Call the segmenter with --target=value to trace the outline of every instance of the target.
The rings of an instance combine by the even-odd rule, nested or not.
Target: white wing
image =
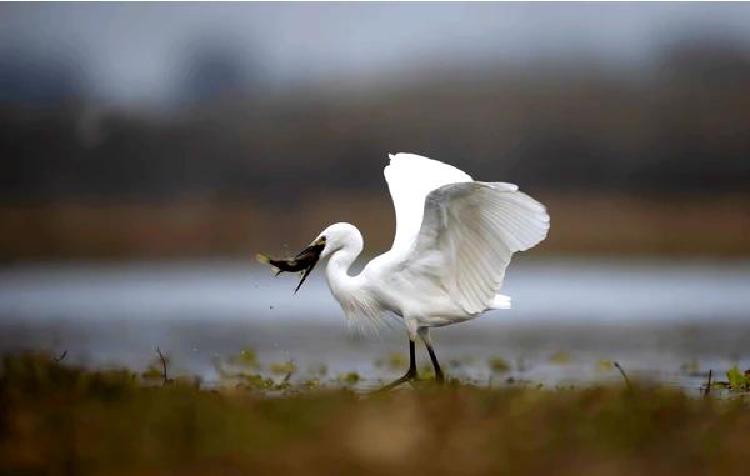
[[[490,307],[502,284],[506,268],[514,252],[531,248],[545,238],[549,228],[549,218],[543,205],[517,189],[515,185],[499,182],[469,182],[445,185],[429,193],[425,201],[423,219],[413,248],[401,263],[391,270],[407,279],[429,279],[445,289],[453,301],[468,314],[483,312]]]
[[[384,173],[394,205],[396,218],[396,230],[393,244],[388,254],[392,256],[402,256],[410,251],[419,232],[425,206],[425,200],[429,193],[444,185],[461,182],[469,182],[473,179],[461,170],[444,163],[413,154],[400,153],[390,156],[390,164],[384,168]]]

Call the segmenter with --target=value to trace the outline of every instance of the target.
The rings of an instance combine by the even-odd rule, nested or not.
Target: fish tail
[[[267,265],[270,265],[273,271],[278,275],[281,271],[279,268],[271,263],[271,259],[269,256],[261,254],[256,254],[256,259],[259,263]]]

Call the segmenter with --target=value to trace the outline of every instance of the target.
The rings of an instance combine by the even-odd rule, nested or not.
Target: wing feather
[[[463,182],[444,185],[430,192],[425,199],[422,223],[413,245],[401,266],[402,272],[418,275],[415,268],[422,265],[426,257],[437,252],[441,258],[441,266],[432,268],[436,276],[456,303],[469,315],[482,312],[491,306],[502,285],[506,268],[514,252],[525,250],[537,244],[546,237],[549,227],[549,218],[543,205],[520,191],[513,185],[500,182]]]
[[[390,163],[384,169],[384,175],[394,204],[396,219],[396,228],[394,240],[389,253],[399,255],[408,252],[411,248],[419,232],[423,217],[425,199],[430,192],[444,185],[461,182],[468,182],[472,180],[469,175],[453,166],[441,162],[417,155],[404,153],[390,155]]]

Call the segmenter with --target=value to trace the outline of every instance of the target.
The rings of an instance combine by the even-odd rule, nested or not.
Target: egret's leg
[[[415,350],[415,340],[411,337],[409,342],[410,358],[410,362],[408,371],[403,376],[396,380],[386,385],[378,391],[389,390],[397,386],[409,381],[417,379],[416,361]]]
[[[416,361],[415,341],[410,338],[409,345],[410,359],[409,368],[404,376],[405,380],[411,380],[417,378]]]
[[[423,341],[428,351],[435,373],[435,378],[436,382],[440,383],[444,383],[445,378],[433,348],[430,336],[428,327],[421,327],[418,331],[419,335]]]
[[[432,362],[435,372],[435,376],[436,382],[441,383],[441,384],[445,382],[445,378],[438,361],[432,345],[426,345],[426,346]]]

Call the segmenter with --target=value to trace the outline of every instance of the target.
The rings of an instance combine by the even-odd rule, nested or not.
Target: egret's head
[[[320,256],[322,259],[337,251],[345,248],[350,250],[357,254],[362,250],[363,244],[362,236],[356,227],[348,223],[341,222],[329,226],[323,230],[313,242],[313,244],[317,242],[319,243],[324,242],[325,246]]]

